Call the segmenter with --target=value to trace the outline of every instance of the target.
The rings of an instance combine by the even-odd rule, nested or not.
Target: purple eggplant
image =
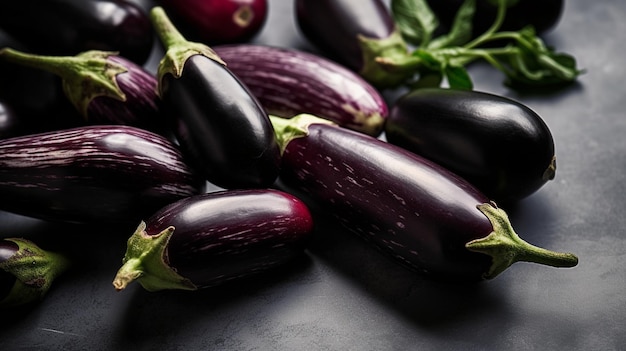
[[[554,141],[549,128],[539,115],[520,102],[502,96],[477,91],[431,88],[412,91],[396,100],[385,127],[386,140],[431,160],[458,174],[476,186],[491,199],[501,204],[515,202],[533,193],[555,177],[556,161]]]
[[[516,261],[528,261],[559,267],[573,267],[579,262],[574,254],[553,252],[528,244],[515,233],[506,213],[470,183],[437,164],[399,147],[373,137],[343,128],[315,116],[302,115],[291,119],[272,118],[283,152],[280,178],[286,189],[302,193],[303,198],[336,217],[345,227],[406,266],[433,279],[455,282],[468,282],[494,278]]]
[[[163,136],[138,128],[127,126],[102,125],[98,126],[88,126],[0,140],[0,197],[4,199],[0,205],[1,210],[41,219],[60,222],[125,223],[135,221],[165,205],[185,197],[204,192],[206,187],[206,181],[188,165],[177,147]]]
[[[388,112],[387,104],[377,90],[357,74],[334,62],[320,56],[292,49],[249,44],[233,44],[212,47],[228,68],[242,80],[260,102],[269,114],[284,117],[290,117],[303,113],[307,113],[331,120],[345,127],[377,137],[382,131]]]
[[[301,200],[287,193],[272,189],[243,189],[239,190],[226,190],[189,197],[166,206],[152,215],[147,221],[141,221],[136,231],[129,239],[122,265],[112,283],[117,291],[122,290],[135,279],[148,291],[171,289],[194,290],[218,285],[231,280],[266,271],[303,254],[306,242],[313,229],[313,220],[307,207]]]
[[[15,308],[40,301],[49,290],[54,280],[68,269],[70,265],[69,259],[61,254],[44,250],[33,242],[22,238],[6,238],[0,240],[0,308]]]
[[[43,70],[57,75],[62,78],[63,91],[68,99],[88,124],[114,124],[134,126],[162,134],[166,134],[168,130],[165,121],[160,112],[156,77],[141,66],[115,53],[95,50],[84,52],[74,56],[51,56],[37,55],[14,50],[10,48],[0,49],[0,58],[15,63]]]
[[[28,129],[22,122],[19,117],[18,113],[7,103],[0,98],[0,139],[4,139],[26,133],[23,131]]]
[[[125,0],[24,0],[22,1],[4,1],[0,3],[0,28],[25,45],[31,52],[43,55],[68,56],[91,50],[114,51],[140,65],[146,63],[154,45],[154,34],[146,12],[136,4]]]
[[[331,58],[363,76],[367,81],[378,87],[396,86],[406,80],[406,73],[390,71],[375,61],[378,56],[395,56],[393,52],[404,57],[408,52],[408,47],[397,28],[389,10],[383,1],[379,0],[356,1],[352,0],[295,0],[296,24],[305,38],[313,45]]]
[[[154,7],[150,14],[155,28],[166,50],[165,54],[158,67],[158,84],[163,111],[171,120],[173,132],[180,144],[183,151],[211,183],[223,188],[242,188],[267,187],[276,180],[280,161],[280,153],[269,117],[260,103],[241,80],[229,70],[211,48],[201,43],[187,41],[172,23],[161,7]]]
[[[157,0],[156,3],[163,7],[170,15],[172,21],[187,38],[211,45],[242,42],[248,41],[258,34],[265,24],[268,14],[268,0]]]

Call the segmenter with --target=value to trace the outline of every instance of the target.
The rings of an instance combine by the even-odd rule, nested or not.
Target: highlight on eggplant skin
[[[22,43],[32,52],[44,55],[73,55],[90,50],[117,51],[122,56],[142,65],[147,61],[154,45],[154,33],[146,13],[138,4],[124,0],[25,0],[21,1],[0,1],[0,28]]]
[[[381,135],[388,112],[388,106],[378,90],[353,71],[321,56],[294,49],[251,44],[230,44],[214,46],[214,50],[232,72],[243,81],[269,114],[282,117],[292,117],[299,114],[307,113],[331,120],[344,127],[375,136]]]
[[[0,202],[0,209],[22,215],[56,222],[109,223],[133,222],[164,205],[185,197],[206,191],[206,180],[187,164],[179,149],[165,137],[139,128],[126,126],[101,125],[97,126],[86,126],[0,140],[0,197],[12,200]]]
[[[193,290],[219,285],[229,281],[264,272],[283,264],[303,254],[314,227],[313,219],[307,206],[297,197],[275,189],[241,189],[237,190],[225,190],[188,197],[166,206],[141,223],[135,232],[129,239],[122,266],[116,275],[113,284],[117,291],[125,289],[127,285],[136,280],[148,291],[171,289]]]
[[[503,205],[512,203],[529,196],[555,177],[556,171],[555,145],[550,129],[538,114],[522,103],[506,97],[484,92],[436,88],[414,90],[397,99],[392,107],[385,128],[385,135],[387,141],[434,161],[461,176],[477,187],[491,199]]]
[[[382,252],[409,268],[433,279],[454,282],[474,282],[495,277],[517,261],[533,262],[556,267],[574,267],[579,261],[574,254],[554,252],[527,243],[515,233],[506,213],[469,182],[439,165],[404,149],[376,138],[340,127],[326,120],[310,115],[302,115],[289,119],[271,117],[283,151],[280,179],[285,185],[284,190],[303,193],[309,201],[333,216],[349,231],[357,234]]]

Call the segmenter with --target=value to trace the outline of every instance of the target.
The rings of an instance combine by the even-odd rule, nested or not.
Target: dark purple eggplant
[[[157,81],[155,76],[142,67],[129,60],[114,53],[94,50],[81,53],[74,56],[48,56],[31,54],[3,47],[0,51],[0,58],[18,64],[40,69],[57,75],[62,78],[62,85],[65,95],[88,124],[114,124],[134,126],[162,134],[166,134],[168,129],[160,113],[159,104],[160,100],[157,94]]]
[[[152,215],[146,222],[142,221],[135,232],[129,239],[123,264],[112,283],[117,291],[122,290],[135,279],[148,291],[171,289],[194,290],[218,285],[228,281],[263,272],[280,265],[302,254],[307,240],[313,229],[313,221],[310,213],[304,202],[287,193],[271,189],[245,189],[241,190],[226,190],[189,197],[166,206]]]
[[[315,116],[302,115],[291,119],[271,118],[283,149],[280,179],[287,191],[294,191],[304,194],[302,198],[333,215],[347,228],[402,264],[433,279],[455,282],[468,282],[494,278],[516,261],[528,261],[559,267],[573,267],[579,262],[574,254],[553,252],[528,244],[515,233],[506,213],[470,183],[437,164],[399,147],[373,137],[343,128]]]
[[[98,126],[88,126],[0,140],[0,196],[3,200],[0,204],[0,210],[57,222],[125,223],[139,220],[145,215],[181,198],[204,192],[207,182],[188,165],[177,147],[163,136],[138,128],[127,126],[102,125]]]
[[[386,140],[431,160],[458,174],[476,186],[491,199],[503,204],[517,201],[535,192],[555,176],[556,170],[555,146],[550,129],[539,115],[523,104],[506,97],[477,91],[431,88],[412,91],[399,98],[392,107],[385,129]]]
[[[22,1],[2,1],[0,7],[0,28],[22,43],[32,52],[37,54],[69,56],[91,50],[114,51],[140,65],[144,64],[151,53],[154,42],[154,34],[147,15],[137,4],[123,0],[26,0]]]
[[[0,308],[13,308],[40,301],[49,290],[54,280],[68,269],[70,265],[68,258],[61,254],[44,250],[33,242],[22,238],[6,238],[0,240]]]
[[[212,184],[225,188],[240,188],[267,187],[276,180],[280,161],[280,153],[268,115],[260,103],[241,80],[229,70],[211,48],[201,43],[187,41],[171,22],[161,7],[154,7],[151,12],[151,18],[166,52],[158,67],[158,82],[163,112],[170,118],[173,132],[180,144],[183,151]]]
[[[384,2],[380,0],[357,1],[351,0],[295,0],[296,24],[305,38],[313,45],[331,58],[363,76],[369,82],[378,87],[396,86],[406,80],[406,73],[390,71],[376,62],[375,58],[381,56],[394,56],[391,52],[396,52],[400,55],[407,55],[408,48],[396,26],[392,16]]]
[[[345,127],[378,137],[382,131],[388,112],[387,104],[377,90],[357,74],[334,62],[320,56],[292,49],[249,44],[233,44],[212,47],[233,73],[245,83],[269,114],[284,117],[290,117],[303,113],[307,113],[331,120]]]
[[[268,0],[157,0],[156,3],[164,8],[170,15],[172,21],[186,38],[212,45],[243,42],[250,40],[262,30],[268,15]]]
[[[10,105],[1,99],[0,100],[0,139],[5,139],[11,137],[20,135],[26,133],[23,131],[28,129],[26,125],[23,124],[18,115]]]

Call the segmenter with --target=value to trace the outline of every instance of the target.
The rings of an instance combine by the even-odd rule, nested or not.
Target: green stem
[[[308,136],[308,127],[312,124],[322,124],[337,125],[333,122],[310,114],[300,114],[291,118],[284,118],[272,115],[269,116],[271,122],[282,154],[290,141],[296,138]]]
[[[487,254],[492,257],[492,264],[489,270],[484,277],[487,279],[492,279],[511,265],[516,262],[523,261],[536,263],[556,267],[575,267],[578,263],[578,259],[574,254],[555,252],[529,244],[518,236],[513,229],[506,213],[501,209],[494,206],[493,204],[486,203],[477,206],[480,211],[484,213],[490,221],[493,227],[493,231],[486,237],[468,242],[465,246],[471,251]]]
[[[499,0],[498,3],[497,14],[493,24],[486,31],[476,38],[463,46],[466,48],[471,48],[479,46],[490,40],[491,37],[498,31],[502,24],[504,20],[506,15],[507,7],[506,0]]]

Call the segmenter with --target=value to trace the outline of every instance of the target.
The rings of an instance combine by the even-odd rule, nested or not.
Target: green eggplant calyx
[[[282,154],[290,141],[297,138],[308,136],[308,127],[312,124],[325,124],[338,126],[337,124],[329,120],[310,114],[300,114],[290,118],[285,118],[272,115],[269,116],[271,122]]]
[[[113,281],[113,285],[118,292],[124,289],[132,282],[136,281],[140,283],[145,290],[152,291],[156,291],[168,289],[196,290],[198,288],[189,280],[179,275],[167,262],[167,258],[166,250],[170,239],[175,230],[174,226],[170,226],[161,232],[155,235],[148,235],[145,230],[146,225],[142,220],[133,234],[128,240],[127,245],[127,250],[124,257],[122,266],[118,271]]]
[[[7,238],[3,240],[11,241],[18,245],[18,250],[8,259],[0,263],[0,269],[11,274],[16,278],[16,282],[6,297],[0,301],[0,307],[13,307],[41,300],[49,290],[54,280],[68,269],[70,265],[70,261],[64,255],[44,250],[31,241],[20,238]]]
[[[414,75],[416,65],[420,61],[409,53],[408,47],[399,30],[395,30],[389,37],[381,39],[375,38],[369,38],[362,35],[358,37],[361,49],[363,60],[363,65],[359,73],[362,77],[375,86],[379,88],[393,88],[403,84]]]
[[[578,258],[573,254],[556,252],[548,250],[529,244],[518,236],[513,229],[508,216],[505,211],[497,207],[492,203],[486,203],[476,206],[489,220],[493,227],[493,231],[487,236],[483,238],[470,241],[466,244],[466,248],[471,251],[487,254],[492,257],[492,264],[489,270],[484,276],[485,279],[492,279],[502,272],[515,262],[521,261],[537,263],[555,267],[575,267],[578,263]]]
[[[542,179],[545,181],[553,180],[555,178],[556,174],[557,165],[556,162],[556,156],[553,156],[549,165],[546,169],[542,175]]]
[[[0,49],[0,57],[18,64],[53,73],[61,78],[64,92],[69,100],[84,118],[88,120],[88,107],[92,100],[100,96],[104,96],[126,102],[126,96],[117,83],[117,75],[127,72],[128,68],[122,64],[111,61],[107,57],[119,54],[114,52],[95,50],[86,51],[73,56],[48,56],[25,53],[9,48]]]
[[[159,6],[154,6],[150,12],[150,18],[161,41],[166,51],[159,64],[157,74],[159,78],[159,94],[162,94],[162,85],[161,81],[166,74],[170,74],[177,78],[181,77],[185,63],[191,56],[200,55],[206,57],[216,62],[225,66],[226,64],[212,48],[202,43],[188,41],[178,30],[168,17],[163,8]]]

